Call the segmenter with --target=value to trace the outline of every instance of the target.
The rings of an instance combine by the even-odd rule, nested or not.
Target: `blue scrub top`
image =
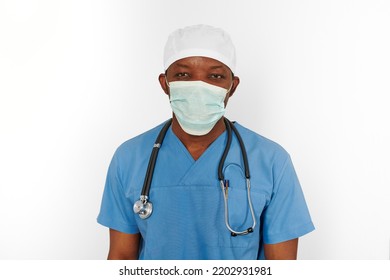
[[[142,233],[139,259],[264,259],[262,243],[272,244],[294,239],[314,230],[300,185],[289,155],[281,146],[235,123],[246,147],[251,175],[251,196],[257,223],[253,233],[247,235],[232,237],[225,224],[223,196],[218,179],[217,171],[219,162],[227,140],[226,132],[220,135],[208,148],[196,162],[182,143],[169,128],[159,152],[151,186],[149,199],[153,204],[153,214],[147,219],[143,220],[133,212],[133,205],[140,196],[151,151],[156,138],[163,124],[122,144],[115,153],[109,168],[99,216],[97,220],[100,224],[124,233]],[[243,162],[239,144],[234,134],[233,141],[223,169],[225,177],[229,182],[228,201],[230,226],[237,231],[245,230],[252,225],[252,218],[248,204]]]

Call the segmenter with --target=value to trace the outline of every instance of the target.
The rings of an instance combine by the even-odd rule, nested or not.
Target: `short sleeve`
[[[124,190],[120,174],[120,166],[118,158],[118,150],[112,160],[109,167],[107,176],[101,205],[100,212],[97,218],[97,222],[102,225],[124,233],[134,234],[140,232],[135,221],[133,213],[133,206],[126,196]]]
[[[274,168],[278,171],[275,175],[274,187],[270,202],[265,210],[263,217],[263,239],[265,244],[273,244],[297,238],[314,230],[314,226],[311,219],[300,184],[293,166],[290,156],[287,153],[287,158]]]

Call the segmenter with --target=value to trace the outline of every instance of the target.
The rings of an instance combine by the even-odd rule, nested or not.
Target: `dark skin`
[[[230,90],[225,99],[225,108],[229,99],[234,93],[239,83],[239,77],[233,76],[231,70],[224,64],[214,59],[203,57],[189,57],[177,61],[170,66],[165,74],[159,74],[159,81],[164,92],[169,96],[169,88],[166,82],[181,81],[201,81]],[[173,113],[172,129],[175,134],[181,141],[195,160],[197,160],[215,139],[219,137],[225,130],[225,125],[222,117],[208,134],[200,136],[188,135],[181,127]]]
[[[173,81],[202,81],[230,90],[226,96],[225,101],[225,107],[229,99],[234,93],[240,81],[238,77],[233,75],[230,69],[222,63],[216,60],[205,57],[187,57],[173,63],[167,70],[165,74],[160,74],[158,79],[164,92],[169,96],[169,88],[167,84]],[[208,134],[200,136],[188,135],[181,127],[173,113],[172,130],[181,141],[196,161],[204,152],[225,130],[225,125],[222,117]],[[110,229],[110,247],[108,259],[138,259],[138,253],[140,238],[140,234],[127,234]],[[269,260],[293,260],[297,258],[298,238],[275,244],[264,244],[265,258]]]

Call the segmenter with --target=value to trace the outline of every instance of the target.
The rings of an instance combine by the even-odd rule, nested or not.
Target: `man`
[[[203,25],[196,25],[177,30],[171,34],[165,46],[164,59],[165,73],[159,75],[160,85],[169,98],[173,112],[172,122],[161,142],[152,146],[165,123],[122,144],[117,150],[110,164],[98,222],[110,228],[110,247],[107,259],[297,259],[298,238],[314,229],[299,183],[289,156],[285,150],[277,144],[245,128],[237,123],[230,124],[224,116],[225,107],[239,84],[239,79],[235,74],[235,50],[229,36],[221,29]],[[150,183],[150,192],[144,196],[143,188],[146,170],[150,168],[149,158],[153,147],[158,153]],[[228,133],[232,129],[230,148],[221,166],[220,162],[229,138]],[[249,167],[245,167],[246,154]],[[245,147],[240,145],[240,136]]]

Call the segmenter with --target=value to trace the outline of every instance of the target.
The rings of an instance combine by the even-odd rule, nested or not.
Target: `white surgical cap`
[[[179,29],[170,34],[164,49],[164,68],[166,71],[171,64],[180,59],[188,57],[199,56],[211,58],[219,61],[228,66],[234,74],[236,62],[235,48],[228,34],[224,30],[206,25],[194,25]]]

